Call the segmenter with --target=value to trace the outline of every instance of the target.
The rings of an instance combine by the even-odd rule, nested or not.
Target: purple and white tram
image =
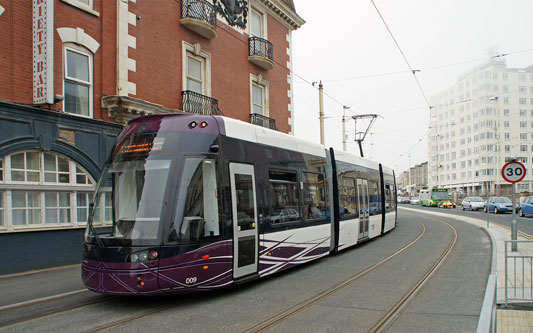
[[[216,289],[268,275],[327,255],[378,236],[394,228],[396,224],[396,189],[393,171],[377,163],[295,138],[289,135],[225,117],[190,114],[167,114],[142,117],[131,121],[119,136],[113,152],[100,177],[90,218],[86,229],[83,253],[82,278],[88,289],[105,294],[139,294],[174,293]]]

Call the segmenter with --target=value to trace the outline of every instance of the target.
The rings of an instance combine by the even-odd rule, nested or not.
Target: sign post
[[[526,174],[526,170],[525,166],[521,163],[517,161],[508,161],[502,168],[501,172],[503,177],[507,182],[512,183],[512,215],[511,236],[511,240],[516,241],[517,239],[516,211],[515,207],[516,201],[516,195],[515,184],[523,180]],[[511,251],[516,252],[517,250],[517,243],[513,241]]]

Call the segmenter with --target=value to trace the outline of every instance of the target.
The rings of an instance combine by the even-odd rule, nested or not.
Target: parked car
[[[490,197],[487,201],[486,206],[485,204],[484,211],[487,212],[492,212],[496,214],[500,213],[511,212],[512,212],[512,203],[510,199],[506,197]]]
[[[412,197],[410,200],[410,204],[413,205],[419,205],[420,203],[419,197]]]
[[[520,203],[519,214],[522,217],[529,215],[533,215],[533,196],[528,196],[530,197],[527,197]]]
[[[466,197],[462,202],[461,204],[462,210],[470,209],[471,210],[475,210],[484,209],[485,205],[485,201],[480,197]]]
[[[441,202],[441,203],[439,207],[444,208],[456,208],[456,204],[448,200],[446,201]]]
[[[286,222],[295,221],[299,220],[299,213],[294,209],[282,209],[280,210],[275,210],[272,215],[271,218],[272,223],[281,223]]]
[[[398,197],[398,203],[407,204],[411,203],[410,202],[410,199],[407,197]]]

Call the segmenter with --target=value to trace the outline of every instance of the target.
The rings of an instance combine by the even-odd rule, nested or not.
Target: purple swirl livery
[[[232,241],[224,241],[206,246],[185,254],[160,260],[158,265],[139,264],[135,265],[122,263],[109,263],[92,261],[85,259],[82,265],[82,279],[88,289],[96,292],[108,294],[152,294],[162,292],[186,292],[216,289],[231,284],[232,280],[232,260],[231,256],[232,246]],[[209,252],[209,259],[203,261],[202,257]],[[197,280],[187,280],[195,277]],[[145,283],[141,286],[140,281]]]

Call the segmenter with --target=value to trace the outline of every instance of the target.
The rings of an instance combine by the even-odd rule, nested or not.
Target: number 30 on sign
[[[521,163],[517,161],[510,161],[504,165],[501,172],[502,172],[502,176],[507,182],[511,183],[515,183],[519,182],[525,178],[526,174],[526,170],[525,166]]]

